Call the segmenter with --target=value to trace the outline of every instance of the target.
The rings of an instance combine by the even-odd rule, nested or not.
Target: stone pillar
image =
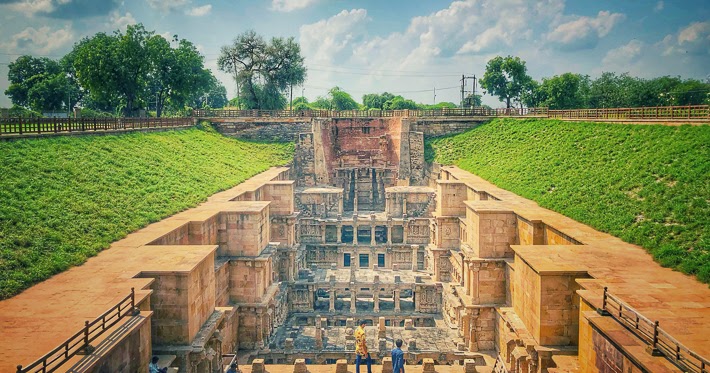
[[[256,345],[260,348],[264,347],[263,324],[263,310],[259,307],[256,311]]]
[[[293,373],[307,373],[307,369],[305,361],[305,359],[296,359],[294,365]]]
[[[480,263],[472,263],[472,287],[470,296],[472,297],[472,301],[475,305],[480,303],[479,275],[480,271]]]
[[[474,359],[465,359],[464,362],[464,373],[475,373],[477,372],[476,368],[475,361]],[[524,373],[526,372],[522,372],[520,373]]]
[[[415,271],[418,269],[418,252],[419,246],[417,245],[413,245],[411,246],[412,252],[412,259],[411,257],[412,265],[412,270]]]
[[[351,283],[351,302],[350,311],[351,313],[355,313],[356,311],[356,306],[357,292],[355,288],[354,289],[355,284],[353,283]]]
[[[389,356],[387,356],[382,359],[382,373],[393,373],[393,371],[392,358]]]
[[[337,237],[337,243],[340,244],[342,243],[342,223],[340,220],[340,215],[339,218],[337,225],[337,233],[336,231]]]
[[[348,367],[347,360],[345,359],[338,359],[336,362],[336,373],[348,373]]]
[[[355,246],[359,245],[358,244],[358,217],[356,211],[353,215],[353,240],[352,244]],[[351,265],[352,267],[352,263],[351,261]]]
[[[330,291],[329,302],[329,312],[335,312],[336,291],[335,289],[331,289]]]
[[[402,212],[403,216],[407,216],[407,199],[404,195],[402,198]]]
[[[401,311],[400,306],[400,291],[399,289],[395,289],[393,299],[394,297],[394,310],[395,312],[399,312]]]
[[[295,271],[296,265],[295,261],[296,261],[295,257],[296,255],[295,251],[290,251],[289,254],[289,262],[288,277],[288,281],[294,281],[295,279]]]
[[[325,223],[323,222],[322,221],[319,225],[320,229],[321,239],[320,243],[325,243],[326,241],[326,232]]]
[[[379,285],[377,284],[375,284],[376,288],[373,289],[374,312],[377,313],[379,313],[380,309],[379,304]]]
[[[468,276],[468,268],[469,262],[467,259],[463,259],[461,272],[462,276],[461,284],[463,287],[466,293],[466,295],[469,295],[468,290],[468,286],[467,282]]]
[[[423,368],[422,372],[425,373],[433,373],[435,372],[435,368],[433,359],[431,358],[427,358],[423,359]]]
[[[477,352],[478,348],[476,332],[476,328],[478,323],[479,311],[478,309],[474,309],[470,311],[469,324],[469,352]]]
[[[391,217],[388,216],[387,223],[387,244],[390,245],[392,244],[392,221]]]
[[[408,233],[408,226],[406,217],[405,217],[402,224],[403,228],[403,244],[405,244],[407,243]]]
[[[387,348],[386,339],[384,338],[379,338],[378,341],[378,349],[380,353],[385,353],[387,352]]]
[[[371,239],[370,246],[375,246],[376,244],[375,233],[375,229],[374,214],[373,217],[370,229],[371,233]]]
[[[251,368],[252,373],[264,373],[264,359],[254,359],[252,362],[252,370]]]
[[[353,210],[356,214],[358,210],[358,188],[357,175],[354,184],[354,191]]]
[[[379,317],[378,320],[378,338],[385,338],[386,336],[386,331],[385,318],[383,317]]]

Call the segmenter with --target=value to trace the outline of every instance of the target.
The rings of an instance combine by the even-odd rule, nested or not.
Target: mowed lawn
[[[36,283],[82,262],[133,231],[198,204],[214,193],[234,186],[272,166],[283,165],[292,161],[293,144],[253,143],[224,137],[210,129],[193,128],[179,131],[98,136],[92,135],[35,139],[0,142],[0,299],[5,299]]]
[[[660,264],[696,276],[701,282],[710,283],[710,126],[687,126],[637,125],[570,122],[542,119],[497,119],[460,135],[428,140],[426,158],[446,164],[454,164],[517,194],[536,201],[543,206],[647,249]]]

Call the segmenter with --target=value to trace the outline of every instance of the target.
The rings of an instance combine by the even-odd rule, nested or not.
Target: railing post
[[[602,303],[602,307],[597,309],[597,313],[601,315],[602,316],[610,316],[610,314],[607,310],[608,288],[609,287],[604,287]]]
[[[649,353],[653,356],[661,356],[662,354],[657,345],[658,345],[659,337],[658,339],[659,333],[658,329],[659,327],[659,321],[655,321],[654,323],[652,341],[651,345],[647,347]]]
[[[22,373],[22,365],[17,365],[17,371],[15,372],[19,373]]]
[[[89,345],[89,321],[85,321],[84,334],[84,348],[87,348]]]

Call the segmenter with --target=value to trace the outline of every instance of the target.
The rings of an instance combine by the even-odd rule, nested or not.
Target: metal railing
[[[658,321],[653,322],[639,313],[630,306],[608,292],[608,288],[604,287],[602,306],[598,311],[601,315],[607,315],[612,317],[646,343],[648,344],[649,352],[657,356],[664,356],[670,361],[686,372],[708,373],[710,368],[710,360],[701,356],[688,348],[674,338],[660,327]]]
[[[459,108],[452,108],[417,110],[344,110],[340,111],[336,110],[244,110],[200,109],[193,110],[193,116],[200,118],[227,118],[250,117],[279,118],[358,118],[387,117],[459,117],[482,116],[490,117],[497,116],[547,116],[547,108],[510,108],[494,109],[481,107],[463,109]]]
[[[106,117],[84,118],[49,118],[27,117],[10,117],[6,118],[0,118],[0,137],[10,135],[83,132],[90,132],[114,130],[128,130],[154,128],[168,128],[189,126],[193,124],[193,119],[188,117],[178,118],[110,118]]]
[[[85,326],[79,331],[51,351],[25,367],[18,365],[15,373],[48,373],[53,372],[70,359],[76,355],[81,354],[90,354],[94,349],[90,343],[96,339],[126,316],[137,316],[140,312],[135,305],[135,290],[131,287],[131,293],[120,301],[115,305],[92,321],[85,321]]]
[[[625,108],[585,109],[561,110],[548,110],[549,118],[564,119],[592,119],[596,120],[600,119],[623,120],[671,120],[694,119],[701,119],[710,120],[710,106],[706,105],[697,105],[693,106],[671,106],[649,107]]]

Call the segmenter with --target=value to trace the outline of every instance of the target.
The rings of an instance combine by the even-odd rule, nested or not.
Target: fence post
[[[597,313],[601,315],[602,316],[610,316],[610,313],[606,310],[607,304],[607,300],[608,296],[607,291],[608,293],[608,287],[604,287],[602,303],[602,307],[597,309]]]
[[[23,133],[23,129],[22,116],[20,116],[19,119],[19,134],[21,135]]]
[[[651,345],[647,347],[647,351],[653,356],[661,356],[662,354],[660,350],[658,349],[659,333],[658,329],[659,327],[659,321],[655,321],[654,323],[652,341]]]
[[[89,321],[85,321],[84,336],[84,349],[87,349],[89,345]]]
[[[22,373],[22,365],[17,365],[17,371],[15,372],[19,373]]]

